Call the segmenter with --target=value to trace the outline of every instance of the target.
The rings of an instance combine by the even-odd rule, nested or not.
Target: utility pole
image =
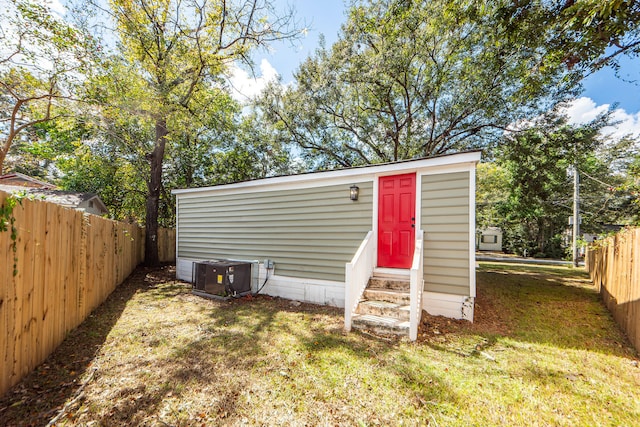
[[[578,267],[579,262],[578,259],[578,249],[577,244],[578,236],[580,232],[579,197],[579,175],[578,171],[577,164],[575,164],[573,169],[574,175],[574,181],[573,204],[573,234],[572,238],[573,260],[574,267]]]

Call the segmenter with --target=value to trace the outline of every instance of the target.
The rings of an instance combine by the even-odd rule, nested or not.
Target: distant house
[[[34,197],[34,198],[43,200],[70,208],[101,216],[109,214],[109,210],[97,194],[57,190],[54,185],[17,173],[7,175],[0,176],[0,190],[9,193],[25,193]]]
[[[496,227],[488,227],[485,229],[481,230],[477,239],[477,246],[478,250],[483,251],[502,251],[502,232],[500,228]]]
[[[0,176],[0,185],[13,186],[36,188],[56,190],[58,188],[54,185],[37,179],[20,173],[11,173],[4,175]]]

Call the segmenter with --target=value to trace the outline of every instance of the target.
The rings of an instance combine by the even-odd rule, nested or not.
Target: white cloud
[[[636,137],[640,137],[640,112],[630,113],[621,108],[613,110],[612,116],[612,120],[616,125],[606,127],[602,129],[601,133],[614,139],[619,139],[630,134]],[[565,110],[569,118],[569,124],[582,124],[587,123],[596,118],[600,114],[605,112],[610,108],[609,104],[598,105],[591,99],[587,97],[582,97],[573,101]]]
[[[605,134],[609,134],[615,139],[619,139],[627,135],[631,134],[636,138],[640,137],[640,112],[631,115],[622,109],[615,109],[612,116],[613,121],[619,121],[617,125],[605,128],[601,131]]]
[[[571,102],[565,111],[569,119],[569,123],[578,125],[581,124],[585,124],[595,119],[598,115],[607,111],[610,105],[606,104],[598,106],[592,99],[586,97],[581,97]]]
[[[260,63],[260,75],[255,77],[246,71],[234,66],[231,71],[231,75],[229,79],[233,89],[232,95],[236,100],[243,101],[256,97],[266,86],[270,82],[278,79],[278,73],[275,68],[271,65],[267,59],[262,59]]]

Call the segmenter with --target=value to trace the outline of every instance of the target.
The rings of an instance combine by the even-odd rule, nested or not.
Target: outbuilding
[[[345,307],[345,329],[355,326],[406,333],[414,340],[422,311],[472,321],[475,295],[475,169],[481,155],[479,150],[435,157],[362,167],[269,178],[210,187],[175,190],[177,215],[177,278],[193,282],[194,263],[209,260],[245,260],[255,262],[259,270],[258,284],[263,286],[262,293],[289,299]]]
[[[502,243],[503,235],[502,230],[498,227],[488,227],[483,229],[478,233],[478,237],[477,246],[479,251],[502,251]]]

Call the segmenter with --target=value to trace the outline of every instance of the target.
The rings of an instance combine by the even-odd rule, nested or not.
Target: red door
[[[415,222],[416,174],[404,174],[392,176],[381,177],[379,181],[378,234],[378,266],[393,268],[410,268],[415,244]]]

